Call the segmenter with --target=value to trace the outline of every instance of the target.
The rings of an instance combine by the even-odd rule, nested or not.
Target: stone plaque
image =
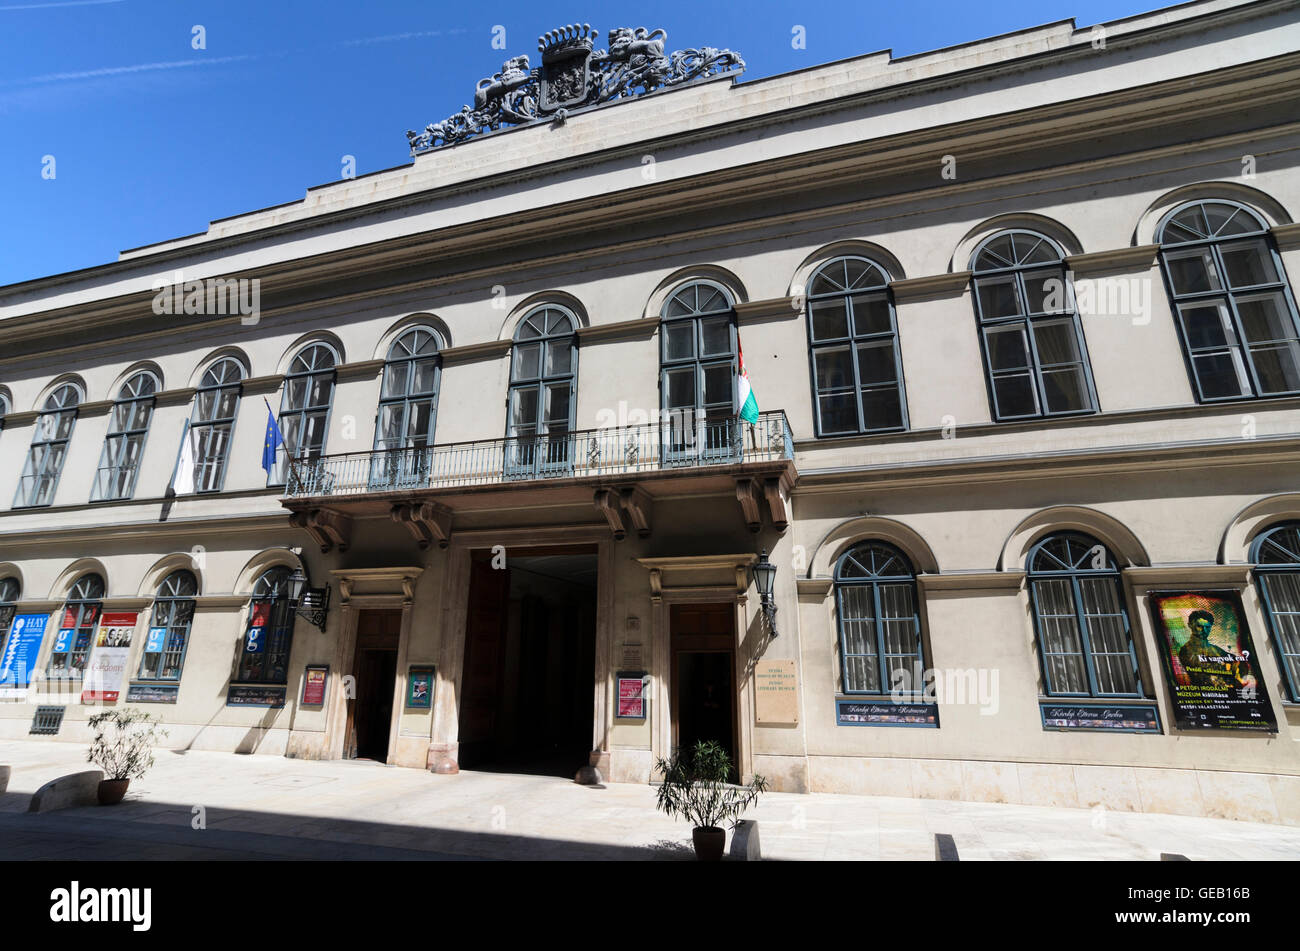
[[[642,645],[639,643],[624,643],[622,647],[622,666],[626,668],[633,669],[644,667],[644,661],[642,653]]]
[[[755,668],[755,701],[756,723],[760,725],[797,724],[799,712],[799,696],[794,660],[759,660]]]

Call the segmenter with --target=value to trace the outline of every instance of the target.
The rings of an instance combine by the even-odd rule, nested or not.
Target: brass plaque
[[[798,687],[794,660],[759,660],[755,668],[756,723],[760,725],[798,724],[799,700]]]

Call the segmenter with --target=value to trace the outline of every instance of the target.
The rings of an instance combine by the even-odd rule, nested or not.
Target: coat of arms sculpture
[[[429,124],[422,133],[406,132],[412,155],[461,142],[477,134],[546,119],[562,121],[570,111],[726,73],[740,74],[746,65],[736,52],[705,47],[665,53],[666,34],[662,29],[620,28],[608,31],[608,50],[594,50],[599,33],[587,24],[560,27],[539,37],[540,67],[531,67],[528,55],[513,57],[503,64],[500,72],[477,83],[473,107],[465,105],[461,111],[441,121]]]

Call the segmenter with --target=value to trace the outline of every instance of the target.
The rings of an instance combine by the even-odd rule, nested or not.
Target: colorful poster
[[[644,719],[646,715],[645,709],[644,686],[644,673],[636,672],[620,672],[617,676],[618,705],[616,717],[622,719]]]
[[[1177,592],[1152,592],[1149,596],[1157,639],[1173,701],[1176,723],[1179,729],[1214,729],[1277,732],[1276,722],[1237,591]]]
[[[132,639],[139,612],[113,612],[103,614],[86,668],[81,697],[81,703],[96,701],[111,703],[118,700],[126,669]]]
[[[0,660],[0,698],[26,698],[38,657],[49,616],[44,614],[26,615],[17,615],[13,618]]]
[[[155,654],[163,652],[165,639],[167,631],[166,627],[152,627],[147,630],[146,642],[144,648],[145,653],[150,653]]]
[[[433,690],[434,667],[411,667],[408,676],[407,707],[415,709],[427,709],[431,707]]]
[[[328,666],[307,666],[305,672],[301,704],[305,706],[318,706],[324,704],[325,693],[328,676]]]

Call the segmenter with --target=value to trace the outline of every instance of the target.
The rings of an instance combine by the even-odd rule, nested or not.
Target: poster
[[[1185,591],[1181,592],[1152,592],[1149,596],[1157,640],[1171,694],[1178,729],[1214,729],[1277,732],[1276,722],[1237,591]]]
[[[305,706],[319,706],[324,704],[325,693],[328,676],[328,666],[306,666],[301,703]]]
[[[618,702],[616,717],[620,719],[645,719],[644,672],[619,672],[616,677]]]
[[[139,612],[113,612],[103,614],[88,661],[81,696],[81,702],[99,701],[111,703],[118,700],[126,669],[132,639]]]
[[[44,614],[16,615],[12,621],[0,660],[0,698],[21,698],[26,697],[49,618]]]
[[[897,702],[890,700],[859,701],[855,700],[836,700],[836,725],[910,727],[921,728],[939,728],[937,704],[920,702]]]
[[[427,709],[431,707],[433,690],[434,667],[419,667],[414,666],[410,668],[407,684],[407,707],[414,709]]]

